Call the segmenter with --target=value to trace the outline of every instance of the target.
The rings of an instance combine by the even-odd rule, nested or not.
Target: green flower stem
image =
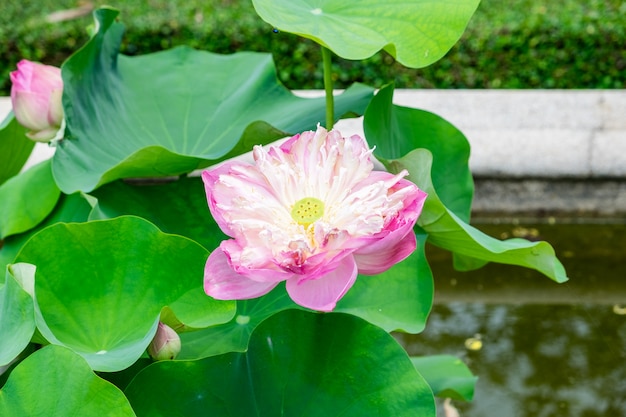
[[[334,123],[334,109],[333,86],[332,73],[331,62],[332,64],[331,56],[331,52],[328,48],[321,46],[323,62],[324,85],[325,89],[326,103],[326,130],[332,130]]]

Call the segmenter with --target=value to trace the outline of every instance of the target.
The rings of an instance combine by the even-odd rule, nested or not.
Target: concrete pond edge
[[[395,91],[394,104],[426,110],[441,116],[463,132],[471,145],[470,167],[475,177],[476,187],[474,211],[482,215],[513,213],[541,216],[561,215],[620,218],[626,216],[626,90],[418,90],[400,89]],[[341,120],[336,126],[344,135],[363,134],[362,118]],[[28,163],[30,165],[51,157],[54,150],[43,144],[38,144]],[[4,118],[11,108],[10,97],[0,97],[0,120]],[[309,97],[324,95],[320,90],[295,91],[298,96]]]

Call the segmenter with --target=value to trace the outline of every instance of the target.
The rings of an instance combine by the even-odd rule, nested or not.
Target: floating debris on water
[[[473,351],[478,351],[482,349],[483,343],[481,339],[481,335],[476,333],[473,337],[466,339],[464,344],[466,348],[467,349]]]

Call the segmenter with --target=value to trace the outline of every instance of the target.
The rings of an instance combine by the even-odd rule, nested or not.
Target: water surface
[[[463,417],[528,417],[571,416],[575,417],[626,416],[626,225],[621,223],[598,224],[560,223],[554,224],[478,225],[481,230],[498,237],[519,236],[550,241],[566,268],[571,281],[558,285],[536,272],[517,267],[491,264],[477,271],[460,273],[452,270],[450,256],[431,247],[428,251],[435,277],[435,304],[425,331],[419,335],[397,335],[411,355],[439,354],[448,353],[462,358],[479,378],[474,399],[472,403],[452,402]]]

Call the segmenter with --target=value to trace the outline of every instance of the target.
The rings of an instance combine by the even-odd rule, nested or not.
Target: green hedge
[[[626,88],[626,10],[626,3],[621,0],[521,0],[511,3],[500,0],[483,0],[462,39],[442,60],[427,68],[416,70],[405,69],[386,54],[380,53],[363,62],[335,59],[336,87],[341,88],[358,81],[377,87],[394,80],[398,88]],[[130,55],[147,53],[183,44],[220,53],[230,53],[243,50],[272,52],[277,65],[279,78],[290,88],[323,88],[319,49],[311,42],[289,34],[277,33],[257,17],[249,0],[206,0],[196,3],[183,0],[119,0],[108,3],[121,10],[121,20],[128,26],[122,52]],[[8,95],[10,87],[9,74],[19,59],[26,58],[58,66],[87,39],[86,27],[92,23],[90,15],[51,24],[46,19],[51,13],[76,6],[76,0],[7,0],[0,15],[0,95]],[[99,0],[92,2],[98,5],[106,3]]]

